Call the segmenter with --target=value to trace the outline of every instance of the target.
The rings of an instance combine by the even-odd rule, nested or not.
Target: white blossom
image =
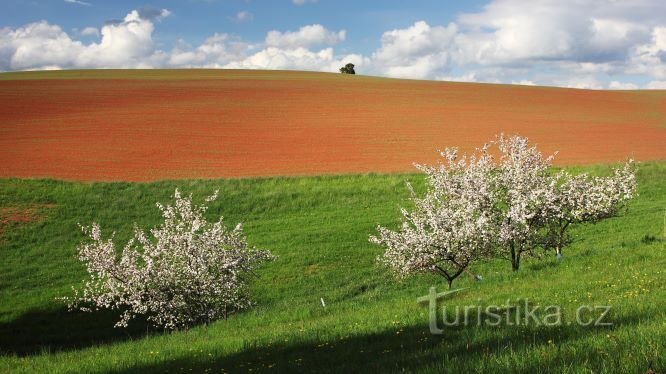
[[[487,254],[497,233],[491,215],[491,205],[495,200],[492,185],[492,158],[485,147],[476,155],[458,157],[457,149],[446,149],[442,154],[446,161],[437,167],[416,165],[427,174],[428,190],[424,197],[420,198],[413,193],[412,198],[415,207],[411,212],[402,208],[402,226],[397,232],[378,225],[379,236],[371,236],[369,241],[385,246],[387,251],[378,259],[403,276],[419,272],[434,272],[445,277],[450,288],[453,281],[473,262]]]
[[[555,249],[559,257],[563,245],[569,244],[565,233],[570,224],[592,222],[615,215],[635,195],[636,183],[634,166],[631,160],[608,177],[591,177],[586,174],[574,176],[565,171],[555,174],[549,171],[554,155],[546,157],[523,136],[506,137],[501,135],[470,156],[459,156],[457,149],[447,148],[442,154],[445,161],[436,167],[417,165],[426,175],[428,188],[423,197],[417,197],[411,188],[414,206],[412,210],[401,209],[402,225],[397,232],[378,225],[379,236],[370,236],[370,241],[387,248],[379,260],[403,276],[419,272],[435,272],[446,278],[449,284],[473,262],[486,257],[501,257],[511,260],[513,270],[519,270],[521,256],[537,254],[537,250]],[[496,160],[491,156],[496,145],[500,157]]]
[[[150,231],[150,238],[135,224],[134,235],[118,254],[112,238],[103,239],[100,226],[94,222],[90,228],[81,227],[93,242],[83,243],[77,248],[80,261],[85,265],[90,278],[85,281],[82,290],[74,289],[75,297],[65,299],[71,309],[76,308],[87,312],[104,308],[122,311],[121,319],[116,323],[116,327],[126,327],[129,321],[139,315],[145,315],[152,324],[169,329],[186,328],[198,322],[208,322],[222,317],[226,318],[229,313],[249,307],[251,303],[248,298],[248,283],[256,268],[264,262],[275,258],[268,251],[249,246],[243,236],[241,223],[230,231],[224,226],[222,217],[215,223],[208,223],[204,216],[207,206],[193,206],[192,196],[183,197],[176,188],[173,205],[156,204],[163,214],[164,222]],[[209,203],[217,198],[217,193],[205,200]]]
[[[557,182],[555,189],[556,204],[551,209],[550,226],[551,240],[550,245],[555,248],[558,258],[561,254],[562,248],[571,241],[567,236],[567,230],[571,224],[586,223],[593,223],[605,218],[615,216],[636,194],[635,162],[631,159],[622,167],[614,170],[612,176],[602,177],[593,177],[586,173],[573,176],[565,170],[561,171],[555,178]]]

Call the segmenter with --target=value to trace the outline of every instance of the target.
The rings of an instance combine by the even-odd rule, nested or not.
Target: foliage
[[[634,160],[629,160],[623,167],[615,169],[612,176],[603,177],[591,176],[586,172],[573,176],[567,170],[563,170],[554,178],[557,182],[554,190],[555,202],[550,208],[554,210],[549,212],[550,220],[548,225],[550,235],[548,244],[555,249],[557,257],[561,258],[562,248],[570,243],[571,239],[568,235],[568,230],[571,224],[582,223],[595,223],[602,219],[616,216],[636,194],[636,169]]]
[[[417,272],[435,272],[445,277],[450,288],[453,282],[467,267],[471,263],[487,255],[496,234],[495,226],[491,215],[494,202],[494,193],[489,176],[492,170],[492,159],[485,149],[480,156],[473,155],[468,158],[465,154],[459,159],[457,149],[448,149],[441,155],[448,161],[437,168],[419,165],[418,168],[427,174],[428,191],[423,198],[417,197],[410,185],[414,209],[410,212],[402,208],[403,223],[400,231],[393,231],[378,225],[379,237],[371,236],[369,241],[387,247],[385,252],[379,259],[402,276]]]
[[[527,138],[518,136],[507,138],[501,134],[496,141],[500,154],[499,162],[494,177],[495,188],[498,192],[494,215],[498,226],[499,233],[496,253],[500,256],[510,260],[514,271],[519,269],[521,257],[525,254],[534,255],[536,250],[544,243],[544,230],[552,218],[552,212],[556,211],[555,181],[548,174],[548,170],[555,155],[544,157],[536,147],[530,145]]]
[[[81,228],[93,240],[78,247],[79,259],[85,265],[90,276],[81,292],[75,289],[76,296],[73,300],[67,299],[70,307],[88,311],[102,308],[124,310],[115,327],[126,327],[129,321],[139,315],[145,315],[156,326],[172,329],[187,327],[199,322],[213,321],[230,313],[250,306],[247,291],[249,277],[260,264],[273,258],[270,252],[249,246],[243,236],[241,223],[232,230],[225,228],[222,218],[211,224],[203,217],[208,207],[192,205],[192,195],[183,198],[177,188],[174,194],[174,205],[157,204],[165,222],[151,230],[152,240],[135,225],[134,236],[123,248],[119,260],[113,238],[103,240],[99,224],[93,223],[91,228]],[[217,193],[205,200],[209,203],[217,198]]]
[[[347,64],[339,69],[340,73],[345,74],[356,74],[354,69],[355,65],[352,63],[347,63]]]
[[[506,262],[493,260],[474,263],[471,268],[484,275],[484,282],[472,282],[464,274],[454,282],[467,290],[439,304],[449,309],[471,305],[503,304],[517,296],[544,305],[555,304],[562,306],[567,324],[554,328],[535,325],[469,328],[446,327],[444,336],[429,335],[426,307],[415,302],[415,298],[428,293],[427,287],[444,278],[433,273],[411,277],[395,285],[382,267],[372,266],[382,249],[366,240],[378,222],[392,228],[400,222],[396,206],[409,207],[409,191],[403,186],[407,179],[419,195],[425,191],[423,174],[373,174],[309,177],[179,180],[145,183],[86,183],[33,179],[0,179],[0,205],[53,204],[41,222],[27,224],[0,234],[0,283],[0,372],[13,373],[56,372],[106,372],[143,373],[175,371],[210,372],[335,372],[403,370],[410,372],[642,372],[666,370],[666,330],[664,326],[666,303],[663,226],[666,197],[666,162],[641,162],[637,175],[640,195],[631,201],[626,214],[591,225],[573,225],[571,234],[578,239],[564,250],[568,260],[557,264],[550,257],[536,262],[526,257],[519,272],[508,271]],[[227,321],[171,333],[149,332],[137,320],[126,329],[112,329],[118,313],[66,313],[52,300],[82,280],[86,272],[72,253],[81,238],[71,233],[77,222],[99,222],[105,233],[115,231],[114,241],[122,244],[132,236],[131,220],[151,228],[163,221],[153,202],[169,202],[175,187],[199,197],[219,188],[219,197],[207,210],[209,222],[223,214],[227,223],[242,221],[249,242],[280,256],[280,266],[265,266],[251,286],[257,308],[231,316]],[[573,313],[581,304],[613,306],[612,328],[580,328]],[[569,168],[571,174],[612,175],[612,164]],[[649,234],[658,238],[648,244],[640,239]],[[326,299],[327,309],[322,308],[318,298]]]
[[[535,255],[536,251],[554,248],[559,258],[563,246],[568,245],[567,229],[571,223],[594,222],[617,214],[622,206],[633,197],[636,188],[633,161],[629,161],[623,168],[615,170],[613,176],[592,178],[586,175],[575,176],[562,172],[554,176],[548,171],[554,156],[544,157],[536,146],[530,145],[527,138],[519,136],[507,137],[501,135],[470,156],[458,157],[457,149],[447,149],[441,154],[447,162],[436,167],[417,166],[426,173],[428,189],[423,198],[413,196],[414,208],[411,212],[402,208],[402,226],[397,232],[378,225],[379,237],[371,236],[369,241],[387,248],[379,259],[402,276],[419,272],[435,272],[445,277],[450,288],[453,280],[463,272],[470,263],[485,257],[500,257],[510,260],[514,271],[518,271],[522,255]],[[494,162],[490,148],[496,145],[500,156],[498,162]]]

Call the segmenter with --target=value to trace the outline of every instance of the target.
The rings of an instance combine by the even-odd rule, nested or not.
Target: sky
[[[226,68],[303,70],[335,72],[348,62],[355,63],[357,74],[402,78],[535,85],[596,89],[666,89],[666,0],[465,0],[357,1],[335,0],[155,0],[143,1],[61,0],[4,0],[0,17],[0,71],[101,68]]]

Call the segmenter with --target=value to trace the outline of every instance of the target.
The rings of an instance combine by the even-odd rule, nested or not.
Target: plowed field
[[[436,149],[456,145],[468,151],[501,132],[527,136],[545,152],[560,151],[555,163],[563,165],[622,161],[629,156],[642,160],[666,159],[666,91],[597,91],[518,86],[400,80],[333,74],[276,71],[184,70],[180,71],[104,71],[13,73],[0,74],[0,177],[49,177],[72,180],[112,180],[145,181],[164,179],[413,171],[413,162],[430,163],[437,160]]]

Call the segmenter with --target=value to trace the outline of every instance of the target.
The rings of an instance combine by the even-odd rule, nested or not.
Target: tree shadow
[[[127,369],[122,373],[169,372],[339,372],[431,371],[462,372],[479,370],[474,364],[483,361],[491,363],[482,371],[505,371],[530,373],[548,371],[558,372],[564,368],[585,365],[601,370],[607,362],[607,357],[594,357],[595,352],[551,353],[558,352],[569,344],[595,333],[612,334],[613,328],[602,328],[598,331],[594,328],[566,325],[550,327],[528,327],[504,326],[502,333],[496,333],[496,327],[447,327],[442,335],[431,335],[426,324],[393,330],[356,336],[328,342],[314,339],[305,342],[264,345],[247,344],[243,350],[226,355],[220,352],[194,352],[183,358]],[[521,367],[508,367],[506,361],[493,359],[508,350],[526,355],[533,350],[550,352],[551,356],[545,355],[543,359],[522,359]],[[614,320],[617,326],[637,325],[646,316],[631,316]],[[652,368],[647,363],[644,371]]]
[[[110,344],[116,342],[140,338],[160,331],[152,327],[144,320],[136,319],[130,322],[128,328],[114,328],[114,324],[119,320],[120,312],[104,310],[86,313],[78,311],[70,312],[65,308],[50,310],[35,310],[22,315],[16,319],[5,323],[0,323],[0,354],[12,354],[22,356],[26,356],[49,352],[75,350],[97,345]]]

